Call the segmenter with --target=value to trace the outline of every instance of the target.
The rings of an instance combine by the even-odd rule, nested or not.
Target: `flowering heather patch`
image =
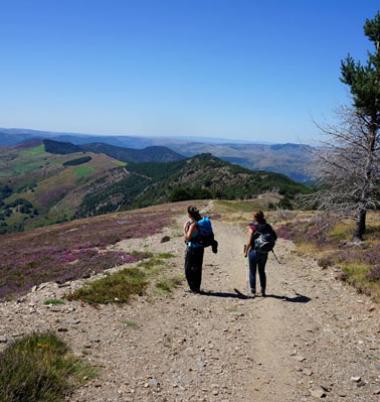
[[[364,242],[357,243],[350,241],[354,230],[354,222],[347,219],[340,219],[333,215],[317,215],[303,220],[295,218],[277,228],[277,232],[280,237],[294,241],[299,246],[301,250],[312,251],[314,256],[318,256],[318,265],[324,269],[335,264],[339,265],[342,271],[337,277],[351,285],[359,292],[369,295],[375,300],[380,302],[380,216],[378,212],[372,212],[368,217],[367,231]]]
[[[380,282],[380,265],[376,265],[372,267],[367,274],[367,279],[374,282],[376,281]]]
[[[123,213],[100,216],[34,230],[30,232],[1,236],[0,261],[0,299],[6,298],[27,292],[32,286],[45,282],[52,281],[60,283],[85,277],[112,267],[140,260],[143,257],[136,254],[106,250],[107,246],[114,244],[123,239],[134,238],[141,238],[155,234],[170,223],[169,213],[158,211],[137,211],[139,212]]]
[[[47,208],[64,197],[72,188],[73,186],[66,185],[64,186],[60,186],[59,188],[55,188],[44,192],[40,194],[41,195],[37,198],[39,203],[42,207]]]
[[[378,264],[380,260],[380,250],[374,247],[372,248],[370,247],[366,249],[352,249],[354,248],[346,249],[341,251],[336,254],[335,258],[337,262],[347,262],[349,263],[354,262],[358,262],[372,266],[374,266]]]
[[[332,216],[325,216],[317,215],[307,220],[299,220],[295,219],[279,226],[276,231],[279,237],[297,242],[312,242],[318,245],[322,245],[327,243],[331,243],[331,239],[329,237],[330,230],[337,224],[337,218]]]

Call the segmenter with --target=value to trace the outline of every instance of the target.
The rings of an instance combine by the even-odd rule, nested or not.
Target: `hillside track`
[[[355,293],[353,289],[334,279],[335,270],[321,270],[314,259],[298,255],[292,242],[280,240],[276,248],[281,265],[270,255],[267,267],[268,282],[267,297],[247,298],[247,262],[242,253],[246,233],[239,227],[215,220],[214,227],[219,244],[219,252],[216,256],[206,249],[204,264],[203,294],[197,295],[186,292],[186,282],[167,297],[150,295],[134,299],[130,304],[120,307],[112,305],[93,307],[73,301],[50,309],[42,304],[47,297],[60,297],[71,288],[77,288],[83,281],[77,281],[63,288],[48,285],[28,295],[22,303],[9,302],[0,304],[0,322],[4,324],[0,331],[10,334],[48,328],[59,330],[77,354],[84,356],[93,364],[99,367],[98,377],[77,390],[67,400],[77,402],[134,401],[161,402],[168,401],[281,402],[312,401],[321,396],[328,401],[379,401],[380,383],[380,322],[379,308],[366,297]],[[122,249],[173,253],[177,256],[169,263],[173,273],[177,274],[183,271],[183,259],[185,248],[179,226],[165,231],[171,238],[170,242],[160,243],[162,234],[143,239],[124,240],[114,247]]]

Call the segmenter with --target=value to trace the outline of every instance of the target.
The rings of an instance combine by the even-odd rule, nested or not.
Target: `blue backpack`
[[[211,220],[207,217],[203,217],[202,219],[197,222],[197,226],[198,232],[197,241],[205,247],[207,247],[212,246],[215,241],[214,239],[214,235],[211,223]]]

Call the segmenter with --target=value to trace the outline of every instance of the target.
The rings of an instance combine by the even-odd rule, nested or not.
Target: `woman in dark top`
[[[200,293],[201,282],[202,278],[202,268],[204,252],[204,247],[197,239],[199,240],[199,235],[197,227],[197,222],[201,220],[202,218],[197,208],[193,206],[189,206],[187,210],[190,220],[185,223],[184,228],[184,235],[187,246],[185,258],[185,275],[191,291],[195,293]]]
[[[249,241],[244,247],[244,253],[245,257],[248,257],[249,263],[249,280],[250,290],[253,297],[256,295],[256,270],[258,269],[262,296],[265,297],[266,293],[266,277],[265,268],[268,256],[268,252],[263,252],[258,249],[257,240],[261,234],[265,234],[270,233],[275,241],[277,236],[271,225],[266,222],[263,211],[259,211],[254,214],[254,221],[249,226]]]

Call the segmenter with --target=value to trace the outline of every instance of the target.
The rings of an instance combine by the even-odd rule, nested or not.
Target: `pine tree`
[[[361,149],[353,151],[363,159],[356,165],[361,167],[355,176],[358,182],[352,184],[360,187],[356,203],[356,226],[354,238],[361,240],[366,230],[366,216],[378,184],[375,177],[379,170],[378,161],[379,144],[380,112],[380,12],[372,19],[367,19],[364,25],[364,32],[374,47],[374,52],[369,52],[367,61],[364,65],[360,61],[356,61],[349,55],[341,64],[341,81],[350,87],[352,98],[354,117],[358,123],[354,125],[358,130],[350,135],[339,138],[347,143],[348,149],[359,148]]]

